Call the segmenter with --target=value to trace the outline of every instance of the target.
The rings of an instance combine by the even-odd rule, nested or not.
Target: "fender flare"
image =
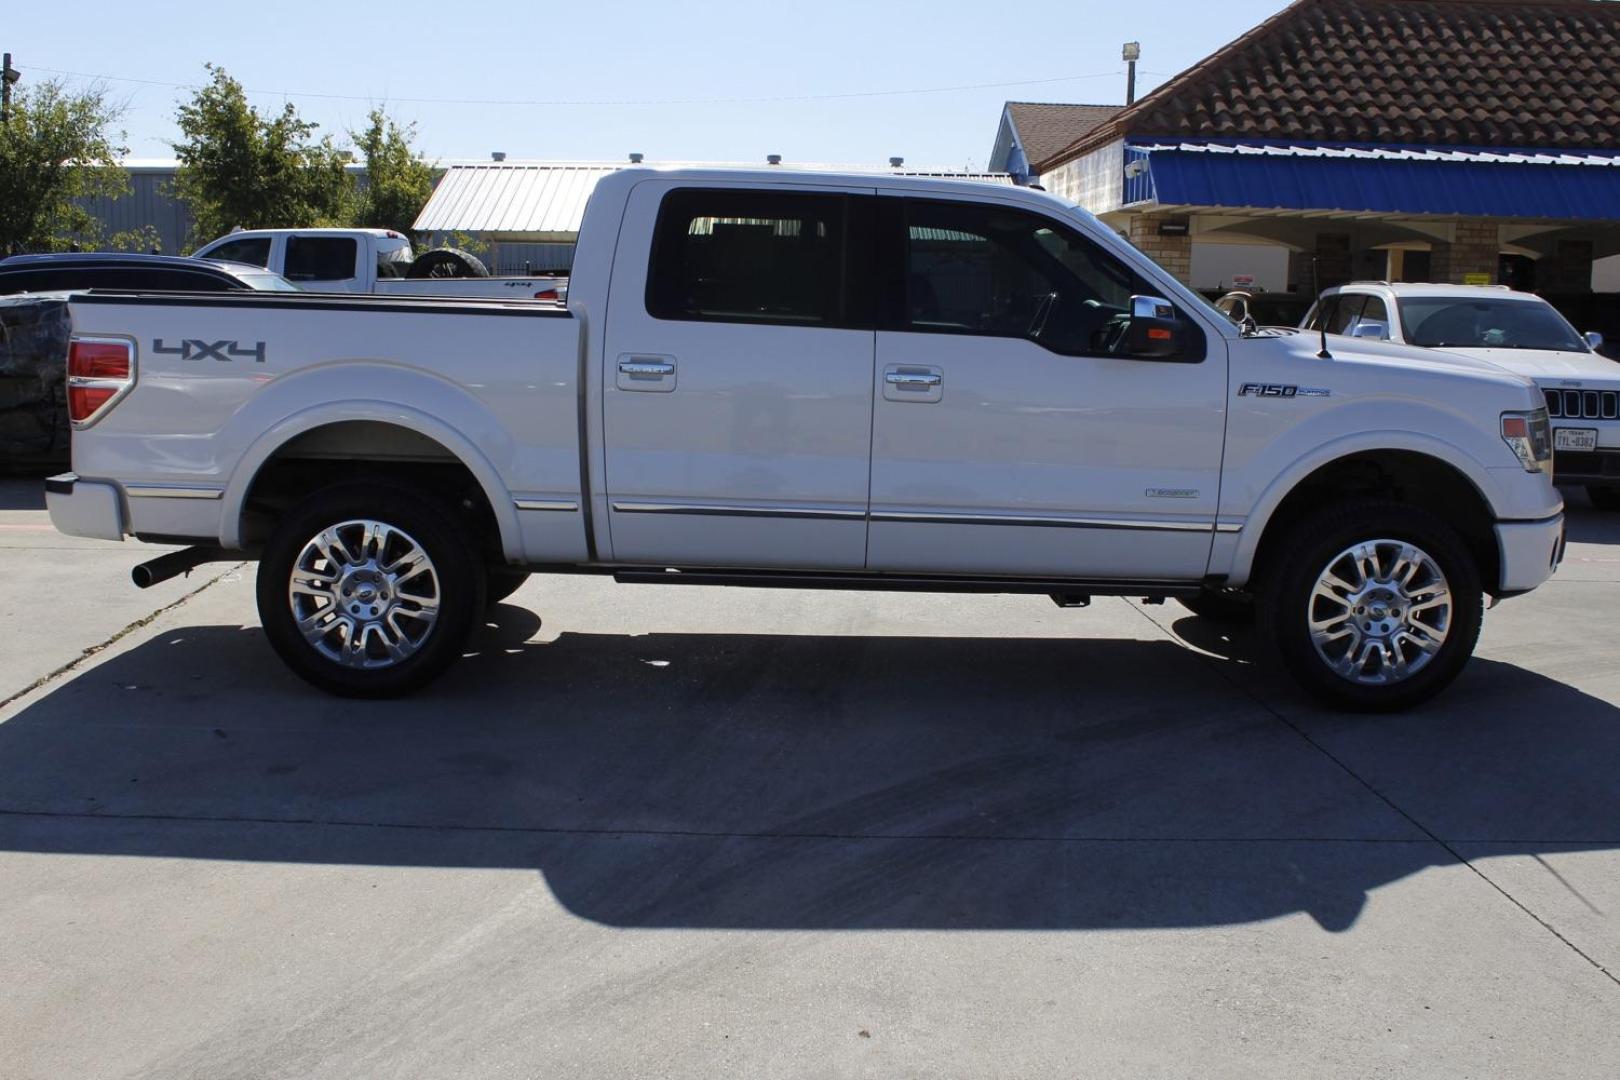
[[[321,403],[287,416],[257,438],[240,457],[224,490],[220,544],[229,549],[241,548],[242,513],[247,493],[267,461],[291,440],[314,429],[338,423],[368,421],[404,428],[436,441],[458,459],[474,476],[491,508],[500,533],[503,553],[509,562],[522,562],[523,547],[515,503],[496,469],[471,441],[429,414],[399,403],[373,400],[342,400]]]
[[[1254,503],[1231,549],[1227,580],[1237,586],[1248,582],[1260,542],[1280,505],[1305,480],[1320,469],[1337,461],[1360,454],[1384,452],[1407,452],[1430,458],[1453,469],[1469,482],[1485,505],[1495,517],[1497,501],[1492,496],[1494,485],[1490,472],[1459,446],[1437,437],[1403,430],[1379,430],[1346,435],[1320,445],[1275,477]],[[1220,569],[1212,564],[1211,573],[1221,573]]]

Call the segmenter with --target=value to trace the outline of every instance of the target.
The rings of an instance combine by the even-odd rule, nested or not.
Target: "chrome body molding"
[[[817,507],[775,507],[708,504],[622,502],[616,501],[610,505],[616,513],[780,518],[826,520],[869,520],[876,523],[949,524],[1178,532],[1238,532],[1242,525],[1190,520],[1089,518],[992,514],[963,514],[893,511],[868,512]]]
[[[815,520],[864,520],[867,516],[865,511],[836,509],[820,507],[784,507],[738,506],[718,504],[695,504],[620,502],[614,501],[611,506],[614,512],[626,514],[659,514],[736,517],[757,517]]]
[[[1144,519],[1083,518],[990,514],[947,514],[879,511],[871,514],[872,522],[1010,526],[1107,530],[1191,532],[1209,532],[1217,526],[1211,521]]]
[[[516,498],[513,503],[521,511],[559,512],[576,512],[580,509],[578,502],[568,501],[530,499]]]
[[[220,488],[197,486],[126,483],[123,487],[126,495],[132,498],[156,498],[217,500],[223,498],[224,490]]]

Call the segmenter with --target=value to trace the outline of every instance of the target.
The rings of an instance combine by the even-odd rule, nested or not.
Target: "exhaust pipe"
[[[134,567],[131,574],[134,585],[143,589],[184,574],[205,563],[223,561],[232,557],[230,553],[221,548],[209,546],[193,546],[163,555]]]

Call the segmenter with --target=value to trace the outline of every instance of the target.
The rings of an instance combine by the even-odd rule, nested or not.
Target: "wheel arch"
[[[1496,516],[1488,493],[1490,477],[1464,455],[1438,441],[1405,439],[1360,446],[1341,445],[1303,460],[1266,490],[1239,534],[1226,581],[1237,586],[1247,585],[1274,560],[1277,546],[1296,522],[1344,497],[1376,495],[1421,506],[1447,519],[1457,530],[1478,565],[1481,579],[1491,590],[1499,580],[1501,557],[1494,531]]]
[[[221,544],[228,548],[244,548],[257,539],[251,517],[255,493],[281,464],[291,461],[340,463],[348,471],[385,471],[403,478],[430,469],[438,476],[465,475],[483,500],[477,512],[486,514],[503,557],[512,562],[522,561],[523,545],[515,505],[496,468],[472,442],[445,423],[420,410],[393,402],[335,401],[317,405],[288,416],[267,430],[242,453],[224,491]]]

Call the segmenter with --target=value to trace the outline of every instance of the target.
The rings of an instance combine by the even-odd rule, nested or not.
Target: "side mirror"
[[[1144,359],[1169,359],[1179,356],[1183,349],[1185,332],[1171,303],[1163,298],[1148,296],[1132,296],[1130,303],[1131,318],[1127,336],[1125,353],[1130,357]]]
[[[1604,336],[1600,333],[1596,332],[1589,332],[1584,335],[1586,342],[1591,349],[1595,351],[1600,349],[1604,346],[1605,342]]]
[[[1381,321],[1368,320],[1359,322],[1355,325],[1351,336],[1355,338],[1378,340],[1387,340],[1389,336],[1387,324]]]

